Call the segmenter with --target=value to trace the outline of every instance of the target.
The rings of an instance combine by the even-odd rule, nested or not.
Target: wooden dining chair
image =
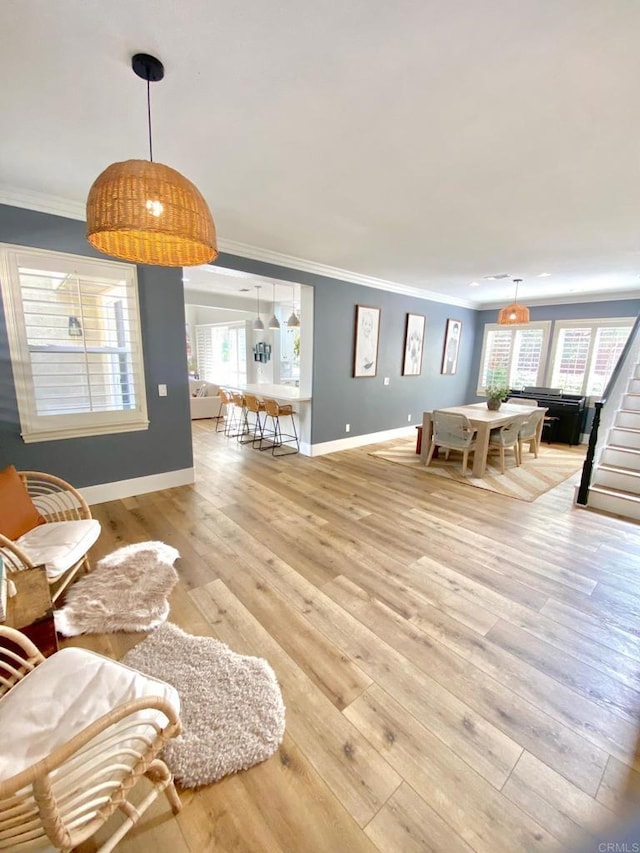
[[[432,413],[433,428],[431,441],[425,466],[430,466],[436,447],[440,447],[446,450],[457,450],[463,453],[462,474],[466,474],[469,451],[475,451],[476,443],[476,429],[472,427],[466,415],[436,410]]]

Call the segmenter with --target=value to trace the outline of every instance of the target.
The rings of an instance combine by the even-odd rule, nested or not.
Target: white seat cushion
[[[16,544],[24,551],[34,565],[45,565],[48,579],[52,581],[61,576],[84,556],[99,537],[101,524],[95,519],[87,519],[47,523],[37,526],[16,540]]]
[[[125,665],[80,648],[65,648],[47,659],[6,694],[0,701],[0,728],[3,743],[0,752],[0,781],[8,779],[41,760],[102,716],[126,701],[147,696],[160,696],[168,700],[179,714],[180,702],[177,691],[171,685],[141,673]],[[162,712],[153,710],[139,713],[146,718],[152,717],[164,726],[168,720]]]

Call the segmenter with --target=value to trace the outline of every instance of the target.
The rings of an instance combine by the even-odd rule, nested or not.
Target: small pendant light
[[[275,313],[275,284],[272,284],[273,290],[272,302],[273,312],[271,319],[269,320],[268,327],[271,330],[276,330],[280,329],[280,323]]]
[[[90,190],[87,201],[87,239],[95,249],[113,257],[137,263],[177,267],[200,265],[213,261],[218,256],[215,226],[207,204],[200,192],[187,178],[168,166],[153,161],[150,97],[150,82],[162,81],[165,68],[156,57],[140,53],[131,57],[134,74],[147,81],[147,105],[150,159],[146,160],[130,160],[111,164],[97,177]]]
[[[528,308],[522,305],[518,304],[517,300],[518,290],[518,286],[522,281],[522,279],[514,279],[515,286],[515,297],[514,302],[501,309],[498,316],[498,324],[503,325],[515,325],[526,324],[530,322],[530,313]]]
[[[262,285],[256,285],[257,297],[257,316],[253,323],[253,330],[257,332],[260,331],[264,331],[264,324],[260,316],[260,310],[259,291]]]
[[[300,320],[295,311],[295,289],[292,285],[292,312],[287,321],[288,328],[295,328],[300,327]]]

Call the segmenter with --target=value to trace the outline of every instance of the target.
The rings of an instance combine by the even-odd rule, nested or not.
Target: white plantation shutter
[[[583,328],[560,329],[559,333],[556,356],[553,369],[551,385],[562,389],[563,393],[579,394],[582,388],[588,360],[592,333],[591,327]]]
[[[483,388],[495,384],[505,384],[508,377],[513,339],[513,332],[509,330],[488,330],[485,343],[483,366],[480,383]]]
[[[12,323],[8,323],[11,353],[23,438],[28,441],[144,429],[148,426],[135,266],[14,247],[2,249],[2,293]]]
[[[481,366],[478,387],[478,393],[482,394],[488,385],[506,385],[512,388],[521,388],[527,385],[541,385],[544,370],[550,323],[545,321],[518,328],[510,328],[488,323],[485,328]]]
[[[199,378],[221,385],[236,386],[246,384],[247,378],[246,351],[246,328],[244,323],[217,325],[202,325],[196,327],[196,349]]]
[[[554,349],[552,377],[551,384],[562,389],[564,393],[593,395],[597,396],[602,394],[620,356],[633,324],[634,318],[611,319],[613,320],[568,321],[557,324]]]
[[[595,348],[587,384],[586,394],[601,396],[604,391],[607,383],[619,359],[627,339],[630,333],[631,327],[627,326],[621,327],[615,327],[599,328],[596,333]]]
[[[543,329],[537,328],[530,328],[515,331],[514,340],[514,356],[511,367],[509,382],[509,386],[513,388],[522,388],[526,386],[534,386],[539,384],[540,369],[543,362],[543,346],[545,342],[545,335]]]

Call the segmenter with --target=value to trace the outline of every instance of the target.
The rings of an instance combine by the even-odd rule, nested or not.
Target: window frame
[[[538,382],[532,384],[542,384],[546,373],[552,322],[548,320],[543,321],[536,321],[526,324],[520,324],[507,326],[496,323],[486,323],[484,327],[479,370],[477,379],[476,392],[478,396],[486,396],[486,388],[481,384],[487,356],[487,341],[489,333],[495,331],[510,331],[514,337],[517,332],[533,329],[540,329],[544,332],[541,348],[541,357],[538,369]],[[510,363],[508,373],[511,374],[512,364],[515,353],[515,348],[512,340],[510,351]]]
[[[149,426],[141,324],[141,316],[136,265],[11,244],[0,243],[0,292],[4,304],[11,365],[23,442],[28,443],[146,430]],[[135,317],[131,318],[131,351],[137,350],[139,357],[131,371],[134,381],[136,405],[134,409],[43,415],[37,413],[35,403],[35,385],[32,374],[31,353],[37,351],[28,344],[19,271],[20,267],[57,271],[124,281],[131,302],[135,307]]]
[[[210,337],[212,329],[225,329],[234,333],[236,337],[236,353],[239,355],[243,350],[238,344],[238,339],[240,336],[240,330],[244,331],[244,367],[245,383],[248,376],[249,368],[249,359],[247,353],[247,347],[249,340],[247,332],[247,321],[240,320],[232,321],[209,323],[198,323],[195,325],[196,351],[196,364],[199,377],[215,384],[226,385],[242,384],[243,381],[239,378],[236,380],[231,380],[220,375],[214,376],[213,373],[207,377],[200,362],[199,353],[199,331],[206,330]],[[240,377],[240,370],[235,372]]]
[[[589,394],[586,386],[591,373],[595,349],[595,344],[598,329],[614,327],[628,326],[630,333],[635,321],[634,317],[620,317],[616,318],[608,318],[573,320],[561,320],[555,321],[550,353],[548,371],[548,382],[552,382],[562,329],[589,328],[591,333],[582,384],[582,388],[578,395],[597,399],[601,398],[601,394]]]

